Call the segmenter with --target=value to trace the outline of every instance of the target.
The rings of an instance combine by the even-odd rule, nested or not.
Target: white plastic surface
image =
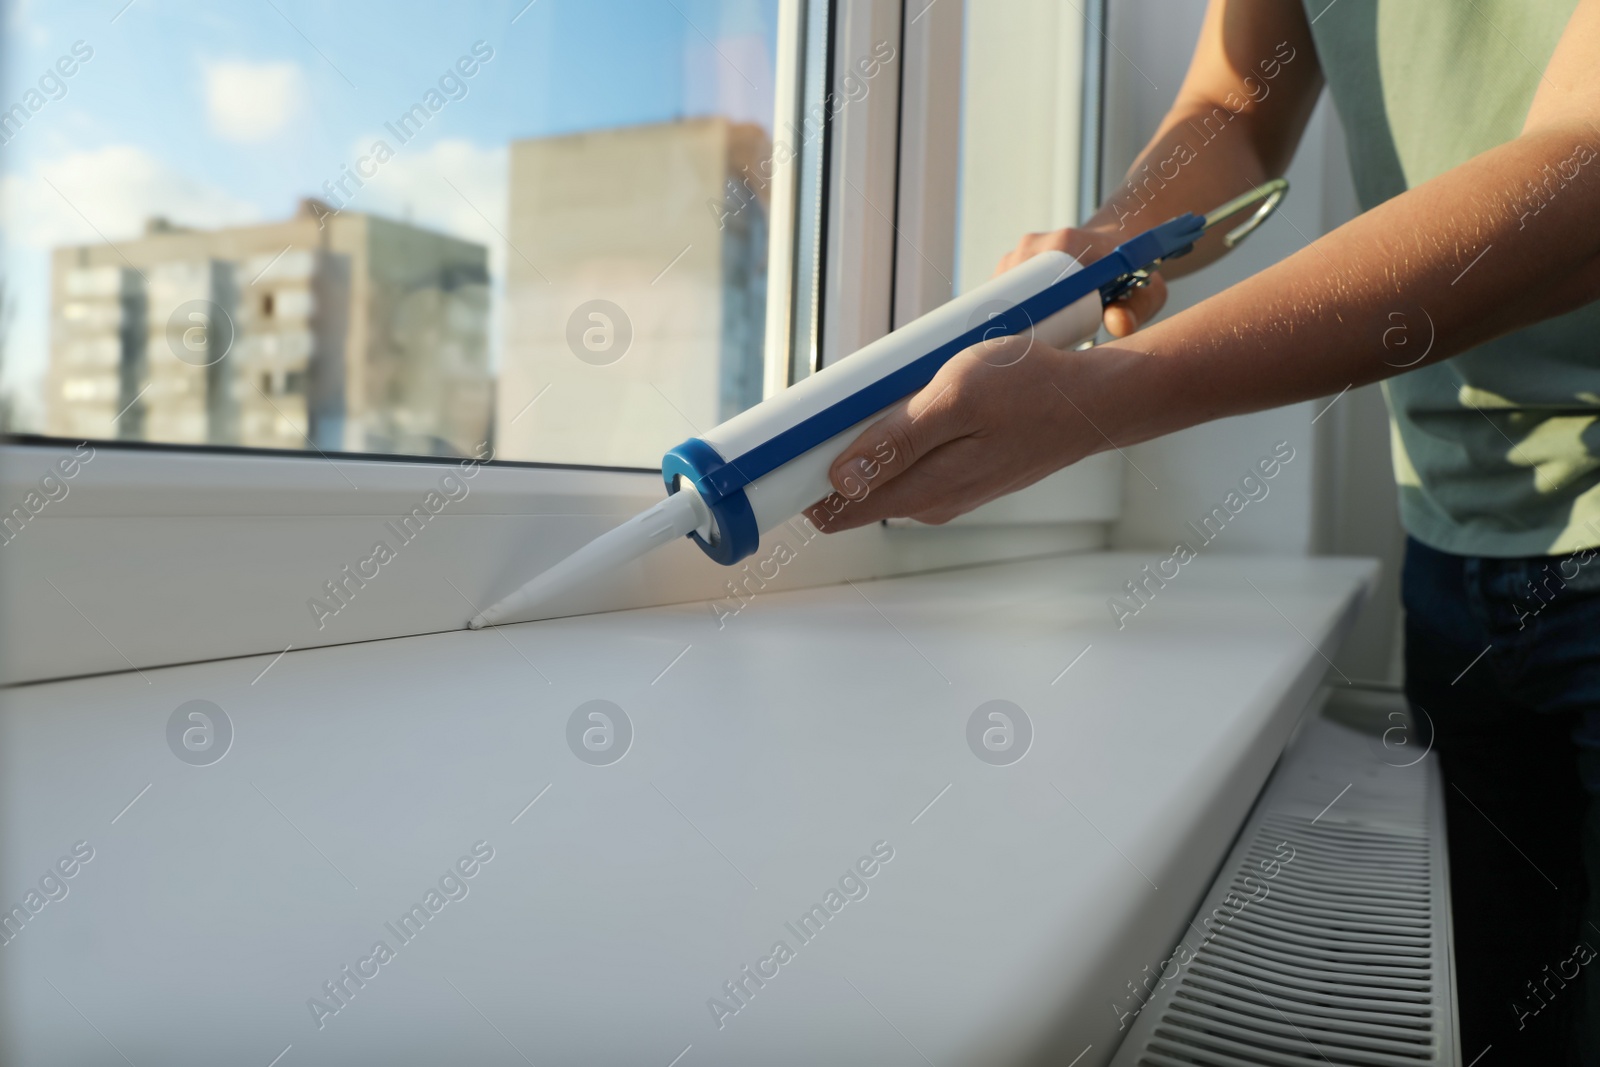
[[[1106,1063],[1118,1034],[1110,997],[1171,948],[1314,686],[1339,640],[1371,567],[1344,560],[1200,557],[1119,632],[1105,606],[1149,556],[1092,554],[755,597],[721,628],[705,603],[350,645],[22,687],[0,695],[0,903],[15,904],[80,840],[95,853],[0,955],[0,1063],[32,1067],[244,1065],[288,1067],[449,1064],[695,1067],[866,1064],[883,1067]],[[706,1004],[759,958],[879,840],[895,856],[720,1029]],[[980,761],[966,739],[972,712],[995,698],[1016,702],[1034,725],[1030,751],[1008,767]],[[169,721],[191,699],[214,702],[231,721],[231,748],[211,765],[185,763],[170,746]],[[582,760],[568,742],[573,713],[593,699],[612,701],[632,722],[626,756],[603,767]],[[481,840],[495,856],[404,946],[387,930]],[[320,1027],[307,1004],[382,939],[398,951]]]

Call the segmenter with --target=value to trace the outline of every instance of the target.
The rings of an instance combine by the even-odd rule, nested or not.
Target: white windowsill
[[[1105,605],[1150,557],[1096,553],[761,596],[720,630],[702,605],[675,606],[263,656],[28,686],[8,691],[0,729],[0,869],[13,872],[4,901],[25,891],[22,878],[85,838],[96,857],[0,956],[0,984],[11,990],[0,1025],[0,1060],[102,1059],[105,1041],[40,978],[47,977],[134,1062],[268,1061],[290,1043],[303,1062],[410,1061],[436,1051],[456,1062],[487,1062],[510,1053],[488,1020],[534,1062],[667,1063],[689,1044],[693,1063],[921,1062],[895,1027],[936,1063],[1010,1063],[1049,1041],[1063,1063],[1092,1043],[1079,1067],[1108,1060],[1118,1035],[1113,1005],[1175,939],[1346,632],[1375,568],[1365,561],[1205,556],[1189,564],[1120,632]],[[496,850],[469,888],[319,1031],[305,1001],[356,959],[478,839]],[[896,857],[720,1031],[705,1005],[879,839]],[[1030,752],[1012,767],[983,764],[967,748],[965,725],[978,705],[1000,698],[1024,708],[1037,731]],[[234,723],[232,750],[213,766],[187,766],[167,750],[168,716],[190,699],[215,701]],[[579,762],[565,742],[569,715],[596,697],[621,705],[636,731],[627,757],[605,768]]]

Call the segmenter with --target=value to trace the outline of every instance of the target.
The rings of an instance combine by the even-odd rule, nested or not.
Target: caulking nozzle
[[[468,625],[473,630],[513,620],[530,613],[535,606],[576,588],[695,530],[709,528],[709,512],[698,493],[691,488],[685,488],[597,538],[526,583],[514,592],[469,620]]]

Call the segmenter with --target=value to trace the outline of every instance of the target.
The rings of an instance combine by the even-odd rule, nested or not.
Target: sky
[[[412,220],[489,246],[492,276],[502,277],[508,141],[712,113],[771,126],[777,0],[234,0],[8,0],[1,23],[0,112],[21,101],[45,79],[42,105],[0,149],[0,261],[8,305],[0,388],[14,397],[17,430],[35,429],[42,416],[42,375],[49,359],[48,256],[53,246],[136,236],[150,215],[165,215],[180,226],[213,227],[287,218],[303,195],[328,196],[322,188],[382,137],[397,151],[347,207]],[[415,138],[402,146],[385,129],[475,49],[493,54]],[[48,77],[76,49],[81,60],[70,78]]]

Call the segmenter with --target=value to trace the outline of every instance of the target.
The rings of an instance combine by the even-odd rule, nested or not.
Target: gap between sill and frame
[[[458,627],[351,640],[276,651],[271,650],[210,657],[130,668],[68,674],[11,683],[0,684],[0,693],[45,685],[215,663],[240,661],[265,656],[280,656],[290,652],[307,652],[473,631],[464,623]],[[1103,546],[1097,549],[1071,549],[1022,555],[1006,558],[963,562],[899,573],[837,580],[773,591],[772,596],[860,583],[894,580],[966,570],[982,567],[1029,562],[1110,550]],[[712,597],[652,604],[618,607],[504,624],[489,629],[537,624],[631,611],[649,610],[712,602]]]

